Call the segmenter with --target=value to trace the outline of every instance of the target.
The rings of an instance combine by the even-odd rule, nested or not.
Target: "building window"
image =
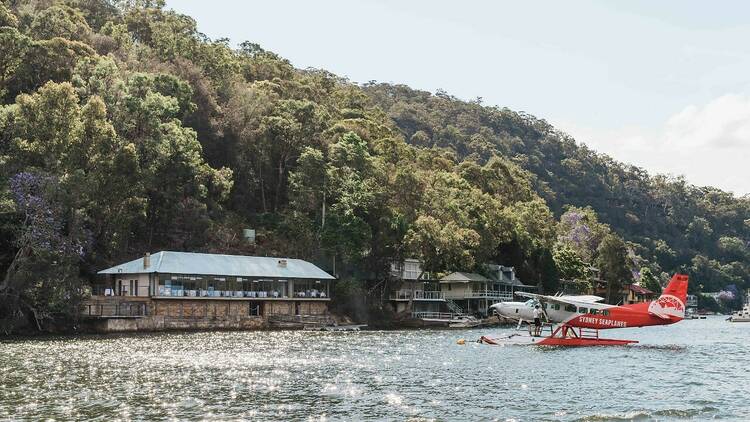
[[[328,297],[328,283],[317,280],[294,280],[293,297],[308,298],[323,298]]]
[[[261,316],[262,314],[262,303],[257,303],[251,302],[249,305],[249,316]]]

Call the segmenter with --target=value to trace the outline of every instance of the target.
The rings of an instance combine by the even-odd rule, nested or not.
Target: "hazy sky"
[[[234,43],[249,40],[288,59],[296,66],[324,68],[359,83],[371,80],[399,83],[434,92],[438,88],[463,99],[482,97],[485,103],[524,111],[543,118],[597,150],[653,171],[684,175],[694,184],[716,186],[743,195],[750,191],[750,2],[738,1],[489,1],[287,1],[169,0],[167,5],[198,20],[199,30],[212,38],[227,37]]]

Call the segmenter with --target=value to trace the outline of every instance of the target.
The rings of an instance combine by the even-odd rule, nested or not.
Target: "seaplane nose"
[[[492,306],[499,315],[503,316],[507,316],[511,313],[512,313],[508,306],[502,303],[499,303]]]

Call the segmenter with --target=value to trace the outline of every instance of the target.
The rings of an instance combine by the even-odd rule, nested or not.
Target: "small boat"
[[[454,318],[449,321],[449,328],[471,328],[479,326],[482,322],[476,318],[472,316],[460,316]]]
[[[742,310],[734,312],[728,320],[731,322],[750,322],[750,304],[745,304]]]

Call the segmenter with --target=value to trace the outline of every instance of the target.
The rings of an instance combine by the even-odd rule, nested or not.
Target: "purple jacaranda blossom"
[[[35,250],[60,255],[83,257],[87,246],[91,244],[91,236],[85,232],[79,233],[83,236],[72,236],[64,230],[66,226],[63,210],[54,198],[55,193],[59,187],[57,179],[53,177],[27,172],[21,172],[10,178],[9,185],[17,210],[24,215],[24,232],[19,241]]]
[[[730,302],[734,300],[736,296],[734,292],[727,290],[723,290],[718,293],[718,299],[725,302]]]

